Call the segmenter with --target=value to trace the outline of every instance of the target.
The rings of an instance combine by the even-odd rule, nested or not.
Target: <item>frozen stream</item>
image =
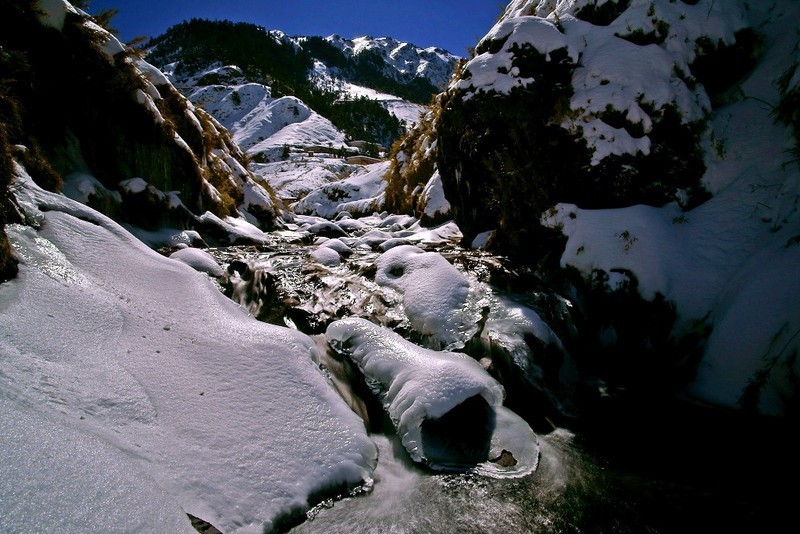
[[[793,451],[797,441],[775,422],[730,417],[673,400],[619,397],[611,399],[596,398],[576,419],[570,396],[578,388],[572,361],[561,345],[560,337],[570,335],[561,300],[532,288],[526,291],[501,289],[490,282],[512,278],[499,259],[484,253],[458,249],[451,228],[439,228],[439,234],[415,226],[413,220],[388,219],[386,215],[347,222],[348,231],[330,227],[328,222],[307,217],[288,230],[272,234],[270,242],[261,246],[212,249],[212,254],[229,272],[220,282],[227,294],[262,320],[301,329],[323,345],[328,324],[354,315],[391,330],[420,346],[467,352],[506,388],[506,405],[523,417],[538,434],[537,460],[517,476],[480,467],[441,472],[414,461],[376,395],[377,388],[357,370],[340,369],[342,354],[321,362],[335,387],[365,420],[380,453],[372,489],[365,492],[326,500],[292,523],[296,532],[627,532],[778,527],[785,521],[789,498],[776,485],[776,472],[798,473]],[[397,258],[402,253],[390,250],[413,244],[422,250],[409,257],[426,265],[426,277],[435,276],[438,262],[419,254],[425,249],[448,259],[466,281],[465,298],[442,328],[422,331],[407,289],[399,282],[387,283],[380,270],[398,273],[397,262],[389,264],[380,257]],[[317,252],[325,247],[337,251],[336,257]],[[412,263],[403,263],[406,275]]]

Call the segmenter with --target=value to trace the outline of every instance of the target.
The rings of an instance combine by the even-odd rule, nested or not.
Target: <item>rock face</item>
[[[247,168],[244,155],[217,121],[183,97],[159,70],[140,58],[87,15],[64,1],[44,4],[28,1],[15,4],[2,4],[1,64],[8,76],[2,88],[4,100],[0,121],[8,139],[2,145],[24,145],[21,161],[41,186],[58,191],[63,176],[66,185],[65,192],[109,215],[148,229],[168,225],[186,228],[197,224],[196,217],[208,211],[220,217],[243,217],[265,229],[271,227],[278,213],[271,191],[256,182]],[[148,198],[125,186],[135,177],[150,186]]]
[[[437,131],[438,141],[437,161],[445,192],[467,241],[482,231],[497,229],[496,244],[509,253],[539,254],[538,248],[522,245],[541,240],[540,214],[556,201],[567,201],[586,208],[611,208],[642,203],[659,206],[675,200],[687,209],[708,197],[699,181],[705,170],[700,139],[714,101],[751,66],[756,42],[739,6],[724,7],[713,2],[654,2],[604,1],[546,2],[516,0],[478,45],[473,58],[465,64],[442,99]]]

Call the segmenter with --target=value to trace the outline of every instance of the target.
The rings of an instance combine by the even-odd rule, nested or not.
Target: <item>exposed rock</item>
[[[38,17],[31,1],[4,5],[0,36],[0,62],[9,78],[3,89],[4,105],[0,112],[0,123],[8,125],[9,142],[27,146],[17,157],[40,185],[57,191],[61,186],[61,176],[77,177],[66,193],[114,217],[148,230],[168,222],[188,228],[194,225],[194,217],[208,211],[220,216],[244,217],[265,229],[271,228],[280,211],[268,186],[257,184],[242,153],[219,123],[179,94],[160,71],[143,60],[85,14],[64,3],[52,3],[58,13],[57,24],[52,23],[52,15]],[[118,191],[118,183],[140,176],[152,189]]]
[[[510,467],[516,465],[517,461],[511,452],[505,449],[503,449],[498,457],[488,460],[499,465],[503,467]]]
[[[705,169],[699,140],[711,105],[702,81],[713,77],[698,74],[735,48],[735,57],[751,60],[758,49],[737,7],[726,11],[710,2],[702,2],[705,16],[715,24],[700,33],[688,21],[700,15],[696,8],[683,3],[654,4],[647,13],[645,3],[584,1],[558,4],[516,0],[476,49],[476,56],[461,69],[441,101],[436,128],[438,166],[448,201],[468,243],[479,233],[496,228],[495,246],[511,255],[534,258],[547,249],[547,232],[542,230],[536,216],[556,202],[565,200],[587,208],[607,208],[638,204],[662,205],[674,200],[688,208],[708,198],[699,181]],[[726,70],[725,89],[737,80],[743,70]],[[653,40],[633,37],[631,31],[662,36]]]

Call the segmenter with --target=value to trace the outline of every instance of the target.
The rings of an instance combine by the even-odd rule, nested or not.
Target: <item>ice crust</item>
[[[426,419],[437,419],[471,397],[479,395],[491,406],[501,406],[504,396],[504,389],[478,363],[467,355],[449,352],[438,352],[419,347],[405,340],[398,335],[362,319],[351,318],[333,322],[326,331],[326,339],[334,349],[347,355],[362,369],[368,381],[382,395],[383,403],[395,425],[404,446],[415,461],[424,461],[426,457],[421,436],[421,426]]]
[[[382,254],[377,261],[376,283],[382,286],[388,286],[402,294],[404,310],[415,330],[430,340],[432,345],[443,347],[458,345],[466,341],[466,331],[472,328],[474,323],[467,307],[470,286],[468,280],[440,254],[433,252],[426,252],[419,248],[411,245],[399,245]]]

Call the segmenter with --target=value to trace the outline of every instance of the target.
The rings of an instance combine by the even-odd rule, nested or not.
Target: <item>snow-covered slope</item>
[[[263,229],[273,227],[281,211],[268,185],[250,173],[245,156],[220,123],[180,94],[163,73],[141,58],[83,12],[63,0],[42,3],[42,11],[3,6],[4,29],[0,47],[7,51],[1,61],[9,89],[4,91],[4,99],[13,113],[0,116],[4,131],[14,132],[7,141],[17,153],[40,153],[38,166],[23,158],[38,183],[45,183],[36,169],[51,168],[48,188],[59,190],[63,177],[64,193],[133,226],[152,230],[166,226],[207,231],[225,237],[211,220],[232,217]],[[27,28],[23,31],[6,31],[5,25]]]
[[[234,130],[243,128],[244,121],[256,122],[250,130],[253,138],[263,141],[290,123],[293,130],[303,129],[301,136],[296,131],[277,141],[281,143],[337,144],[328,124],[298,125],[308,118],[305,112],[290,118],[263,118],[264,106],[254,110],[252,87],[239,94],[231,94],[247,82],[266,83],[261,92],[297,96],[354,138],[371,140],[388,146],[402,130],[401,123],[409,127],[418,121],[422,107],[449,79],[459,58],[435,47],[425,49],[389,38],[360,37],[351,41],[340,37],[290,37],[278,30],[268,31],[249,24],[194,20],[175,26],[151,42],[149,58],[164,69],[184,94],[201,103],[219,120]],[[362,99],[379,102],[383,109],[365,105]],[[225,110],[231,97],[237,110]],[[326,131],[322,136],[310,135],[321,128]],[[249,150],[253,144],[243,140]],[[244,48],[241,39],[248,39]]]
[[[356,56],[366,51],[376,52],[385,62],[387,67],[384,73],[398,79],[398,74],[404,77],[420,77],[426,79],[435,87],[444,88],[453,72],[454,66],[461,58],[438,47],[421,48],[407,42],[399,41],[390,37],[376,37],[364,36],[348,39],[338,35],[331,35],[325,39],[349,57]]]
[[[188,96],[191,101],[207,110],[229,130],[234,141],[251,155],[263,154],[269,159],[279,159],[284,146],[320,146],[338,150],[346,146],[345,135],[328,120],[313,111],[300,100],[294,97],[273,98],[269,87],[251,82],[239,85],[215,85],[190,88]],[[220,72],[218,68],[207,72]]]
[[[106,217],[65,197],[40,190],[20,168],[15,193],[33,226],[11,225],[7,230],[21,264],[18,279],[0,285],[0,429],[0,447],[4,460],[0,467],[0,531],[95,530],[191,531],[185,512],[204,519],[225,532],[264,532],[292,513],[307,510],[312,494],[368,481],[377,455],[362,423],[333,390],[319,370],[315,342],[300,333],[255,321],[219,292],[205,277],[178,261],[160,257]]]

